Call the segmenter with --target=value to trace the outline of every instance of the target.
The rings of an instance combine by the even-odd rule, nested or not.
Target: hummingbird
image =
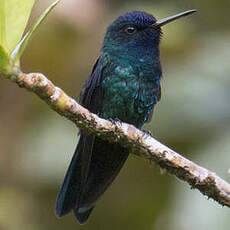
[[[197,10],[190,10],[159,20],[146,12],[135,11],[121,15],[107,28],[101,50],[101,54],[97,60],[88,79],[85,83],[79,97],[79,103],[91,112],[96,114],[105,119],[119,120],[131,124],[140,129],[142,128],[143,124],[151,120],[154,108],[161,97],[161,91],[160,82],[162,74],[159,45],[162,33],[161,27],[177,19],[194,13]],[[61,217],[69,212],[73,211],[79,223],[82,224],[86,222],[99,199],[115,179],[128,157],[130,151],[116,143],[110,143],[80,129],[79,134],[79,141],[57,198],[56,207],[56,216]]]

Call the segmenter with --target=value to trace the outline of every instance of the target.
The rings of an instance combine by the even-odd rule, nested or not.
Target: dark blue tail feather
[[[78,194],[80,193],[80,188],[81,168],[81,153],[83,146],[83,144],[81,140],[80,140],[76,150],[74,154],[67,172],[63,183],[60,191],[57,198],[56,205],[56,215],[57,217],[61,217],[66,214],[68,213],[74,208],[78,198]]]
[[[94,207],[92,207],[92,208],[84,212],[79,212],[78,209],[74,209],[74,214],[80,224],[84,224],[88,219]]]
[[[121,169],[128,156],[128,150],[116,144],[112,144],[92,136],[91,137],[96,138],[92,140],[89,136],[85,139],[85,135],[82,135],[66,175],[60,192],[57,199],[56,210],[56,214],[59,218],[73,210],[76,217],[80,224],[86,222],[96,203],[100,197],[111,184]]]

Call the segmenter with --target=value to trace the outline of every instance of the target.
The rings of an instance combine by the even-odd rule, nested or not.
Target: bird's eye
[[[131,26],[127,26],[124,31],[128,34],[131,35],[135,34],[137,31],[137,29],[135,27]]]

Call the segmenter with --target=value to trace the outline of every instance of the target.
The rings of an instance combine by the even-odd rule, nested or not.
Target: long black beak
[[[192,14],[198,10],[193,9],[191,10],[185,11],[172,16],[170,16],[160,20],[158,20],[152,25],[151,26],[152,28],[156,28],[161,27],[179,18]]]

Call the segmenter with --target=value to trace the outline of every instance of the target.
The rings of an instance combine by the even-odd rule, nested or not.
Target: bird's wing
[[[102,74],[102,72],[106,64],[105,59],[101,56],[100,56],[95,63],[91,74],[87,81],[85,83],[79,97],[79,103],[93,113],[99,113],[101,110],[101,104],[103,100],[103,91],[101,87],[100,86]]]
[[[157,96],[156,94],[157,98],[157,102],[159,102],[161,98],[161,88],[160,83],[161,82],[157,83]],[[146,122],[149,123],[151,120],[153,115],[154,109],[155,106],[154,105],[150,113]]]
[[[90,111],[90,112],[98,114],[101,110],[103,99],[103,90],[100,83],[101,83],[102,72],[104,67],[105,67],[105,59],[101,56],[100,56],[95,63],[91,74],[87,81],[86,81],[82,90],[79,97],[79,103]],[[92,153],[93,146],[94,144],[95,136],[88,133],[82,130],[80,130],[80,135],[83,140],[81,144],[80,140],[78,145],[79,145],[83,144],[83,148],[81,150],[81,185],[85,184],[88,176]],[[75,150],[78,151],[78,148]]]
[[[161,98],[161,87],[159,82],[158,87],[157,100],[159,102]]]
[[[81,198],[82,189],[82,185],[86,182],[90,164],[95,136],[89,134],[82,130],[80,132],[80,139],[78,145],[76,149],[70,165],[67,172],[61,189],[59,193],[57,198],[56,209],[56,216],[60,217],[66,214],[72,210],[76,205]],[[94,113],[100,113],[101,108],[101,104],[103,100],[103,92],[100,84],[102,73],[104,66],[104,61],[102,56],[100,56],[94,66],[92,72],[90,76],[86,82],[80,94],[79,103],[90,111]]]

